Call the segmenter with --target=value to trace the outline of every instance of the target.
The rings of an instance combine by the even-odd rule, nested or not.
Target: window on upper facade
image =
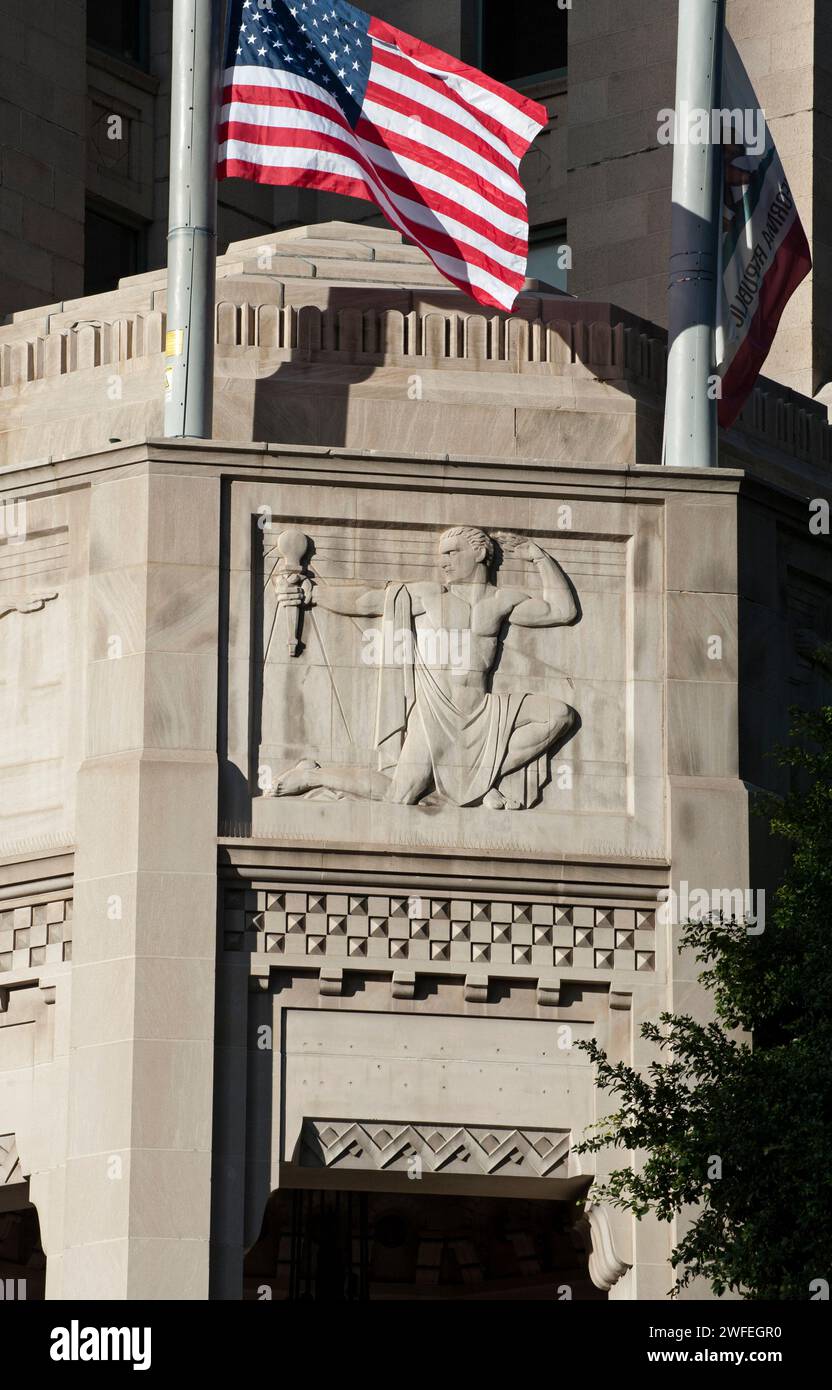
[[[85,255],[84,294],[95,294],[116,289],[121,278],[138,273],[143,269],[144,233],[142,228],[96,207],[88,205],[85,214]]]
[[[503,0],[479,0],[479,65],[487,74],[507,83],[526,83],[566,72],[567,62],[567,40],[568,8],[561,8],[557,0],[524,0],[516,7]]]
[[[565,222],[537,228],[530,231],[527,270],[527,278],[540,280],[557,289],[567,292],[568,267],[570,259]]]
[[[87,39],[89,44],[122,60],[144,68],[148,67],[149,41],[149,0],[87,0]]]

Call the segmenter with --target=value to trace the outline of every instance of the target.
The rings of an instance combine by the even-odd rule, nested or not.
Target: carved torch
[[[278,609],[283,609],[287,644],[290,657],[295,657],[299,650],[303,607],[308,605],[312,592],[312,581],[305,571],[304,561],[310,546],[309,537],[298,530],[286,530],[277,537],[276,547],[280,557],[273,580],[277,598]]]

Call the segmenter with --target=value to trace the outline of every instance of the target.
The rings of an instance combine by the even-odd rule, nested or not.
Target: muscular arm
[[[385,590],[366,588],[361,584],[346,586],[329,586],[319,579],[313,588],[312,603],[335,613],[353,616],[380,616],[383,611]]]
[[[362,583],[346,586],[329,586],[324,581],[318,580],[313,590],[312,603],[324,608],[331,612],[353,616],[381,616],[384,610],[386,587],[378,588],[366,588]],[[417,583],[408,585],[411,594],[412,610],[415,615],[423,613],[425,609],[417,591],[423,586]]]
[[[536,545],[532,545],[531,559],[536,571],[541,587],[540,595],[530,595],[520,599],[509,614],[508,621],[512,624],[528,627],[539,627],[568,624],[574,621],[578,611],[572,587],[558,562]]]

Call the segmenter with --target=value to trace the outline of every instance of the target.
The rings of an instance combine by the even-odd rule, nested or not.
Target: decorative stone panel
[[[442,1124],[438,1125],[305,1118],[298,1149],[298,1166],[385,1171],[406,1171],[417,1157],[423,1170],[432,1173],[545,1178],[565,1174],[570,1144],[570,1131]]]
[[[10,972],[25,971],[70,960],[72,941],[72,899],[62,898],[30,905],[0,909],[0,977]]]
[[[417,970],[428,962],[462,967],[477,966],[500,973],[516,968],[648,972],[655,970],[655,910],[614,904],[602,906],[491,897],[466,898],[438,895],[377,894],[346,889],[330,891],[231,891],[227,893],[224,944],[226,951],[274,955],[284,964],[363,963],[367,966],[411,962]]]

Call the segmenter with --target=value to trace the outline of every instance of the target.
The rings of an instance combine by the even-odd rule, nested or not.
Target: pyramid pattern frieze
[[[62,898],[0,910],[0,980],[19,971],[28,971],[71,959],[72,941],[72,899]]]
[[[614,971],[653,971],[655,967],[655,910],[628,906],[568,904],[528,899],[462,898],[450,896],[355,894],[347,891],[279,892],[234,890],[226,895],[225,950],[270,955],[289,962],[312,958],[333,961],[360,959],[380,966],[383,961],[436,962],[463,967],[471,964],[494,969],[576,968],[608,974]]]

